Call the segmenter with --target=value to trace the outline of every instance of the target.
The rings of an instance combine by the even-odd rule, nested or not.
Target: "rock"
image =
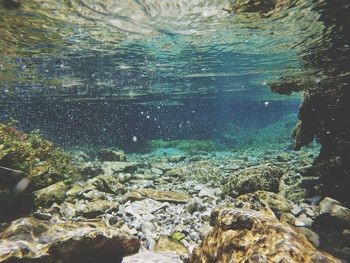
[[[134,255],[123,258],[122,263],[181,263],[183,262],[177,254],[173,252],[159,252],[147,251],[143,251]]]
[[[152,166],[151,171],[152,173],[158,175],[162,175],[163,174],[163,170],[153,167]]]
[[[151,167],[154,168],[156,168],[162,170],[164,172],[165,172],[172,169],[173,168],[169,163],[163,162],[154,162],[156,163],[151,163]]]
[[[332,216],[337,218],[346,223],[350,225],[350,209],[349,209],[345,207],[339,202],[338,201],[328,197],[326,197],[319,203],[320,209],[320,214],[329,214]]]
[[[306,194],[306,190],[302,185],[302,178],[301,174],[297,173],[286,173],[282,175],[282,176],[279,183],[279,188],[278,192],[279,194],[284,196],[285,197],[289,200],[295,203],[300,203],[304,201]]]
[[[173,156],[169,156],[167,157],[169,162],[172,162],[177,163],[185,160],[186,158],[186,156],[184,155],[171,155]]]
[[[279,218],[280,222],[289,223],[287,224],[294,225],[296,220],[296,219],[294,215],[290,213],[285,213],[281,214],[281,217]]]
[[[88,191],[89,190],[95,190],[95,189],[102,192],[109,193],[117,195],[121,195],[125,193],[126,191],[126,187],[118,180],[112,176],[110,175],[105,174],[103,175],[97,176],[89,180],[84,188],[84,192]]]
[[[299,206],[295,204],[293,204],[292,207],[291,213],[294,215],[298,216],[301,212],[301,210],[300,206]]]
[[[262,212],[266,214],[272,215],[280,218],[281,214],[289,212],[292,210],[292,206],[288,200],[282,196],[271,192],[263,191],[256,191],[256,192],[239,196],[237,200],[238,202],[235,206],[238,208],[242,208],[251,209]],[[244,202],[240,204],[239,202]]]
[[[167,207],[167,204],[156,201],[152,199],[146,198],[146,199],[139,201],[132,202],[131,204],[125,206],[123,210],[128,214],[134,216],[140,216],[144,214],[153,213],[157,211],[166,207]]]
[[[84,151],[80,150],[76,150],[71,152],[70,153],[75,163],[79,163],[88,162],[90,160],[90,156],[87,155]]]
[[[146,198],[150,198],[161,202],[178,203],[186,203],[188,202],[192,199],[189,195],[182,193],[170,191],[165,191],[153,189],[136,189],[124,195],[125,199],[126,200],[130,200],[132,201],[137,200],[141,200]]]
[[[195,213],[194,212],[198,211],[198,206],[199,206],[197,201],[195,200],[192,201],[187,204],[186,205],[185,207],[187,211],[191,214]]]
[[[342,235],[346,237],[350,240],[350,229],[345,229],[342,231]]]
[[[188,249],[181,243],[176,240],[173,239],[169,236],[161,236],[157,241],[154,248],[154,251],[169,251],[174,252],[179,255],[183,254],[188,253]]]
[[[103,174],[103,171],[101,167],[101,164],[96,162],[85,162],[87,163],[83,163],[79,166],[78,167],[78,172],[86,178],[92,178],[98,175]]]
[[[223,262],[286,262],[293,263],[307,262],[311,263],[316,262],[335,262],[340,263],[341,261],[326,253],[317,250],[314,247],[301,232],[285,223],[282,223],[273,217],[265,215],[259,212],[251,210],[233,209],[223,209],[212,214],[211,219],[211,224],[213,228],[198,247],[194,249],[191,262],[196,263]]]
[[[98,262],[121,262],[123,256],[126,256],[137,252],[140,247],[140,243],[138,239],[121,232],[117,229],[109,228],[102,222],[75,222],[69,221],[61,223],[52,223],[45,221],[41,221],[32,217],[17,219],[5,227],[1,228],[0,235],[0,262],[40,262],[51,263],[62,262],[60,263],[83,262],[91,263]]]
[[[75,199],[78,198],[78,197],[81,193],[83,189],[83,187],[81,185],[77,184],[75,185],[67,191],[65,196],[65,200],[69,202],[74,202]]]
[[[277,154],[276,160],[279,162],[286,162],[290,161],[290,157],[291,159],[290,155],[286,154],[287,153],[283,153],[278,155]]]
[[[224,185],[223,192],[228,195],[234,197],[244,194],[253,192],[259,190],[274,192],[278,192],[279,181],[283,173],[281,169],[271,164],[260,165],[251,167],[235,172],[229,177],[228,182]]]
[[[208,197],[214,199],[216,199],[216,195],[214,190],[212,189],[208,189],[210,188],[203,187],[198,194],[199,197],[202,198]]]
[[[184,237],[185,239],[185,234],[184,234],[181,232],[174,232],[171,236],[171,238],[177,241],[181,241]]]
[[[89,202],[85,205],[81,206],[80,208],[76,210],[76,214],[88,218],[95,218],[100,215],[108,213],[113,211],[117,211],[119,206],[120,205],[115,202],[103,200],[96,200],[98,201]]]
[[[201,214],[200,217],[203,221],[205,221],[209,222],[210,218],[210,213],[204,212],[206,213]]]
[[[102,163],[102,169],[105,175],[111,175],[109,176],[115,175],[121,172],[133,172],[137,170],[137,168],[138,164],[134,162],[121,162],[117,161],[111,162],[112,161],[107,161]]]
[[[37,207],[48,207],[54,203],[62,203],[65,198],[66,191],[69,189],[65,182],[59,182],[34,192],[34,202]]]
[[[182,177],[184,173],[182,168],[181,167],[177,167],[177,168],[172,169],[165,172],[165,176],[178,178]]]
[[[299,227],[298,230],[300,230],[308,239],[315,247],[319,247],[320,245],[320,239],[319,235],[310,229],[305,227]]]
[[[39,211],[37,211],[33,213],[33,217],[40,220],[48,220],[52,219],[52,215],[51,214]]]
[[[97,154],[97,158],[101,161],[119,161],[123,162],[127,160],[126,156],[124,152],[125,151],[119,150],[118,151],[111,149],[101,149]]]
[[[295,220],[294,225],[300,227],[310,227],[312,225],[313,221],[311,218],[307,217],[307,215],[306,214],[302,214],[300,215]]]
[[[60,207],[60,214],[64,217],[70,219],[76,216],[76,207],[72,204],[68,202],[64,202]]]

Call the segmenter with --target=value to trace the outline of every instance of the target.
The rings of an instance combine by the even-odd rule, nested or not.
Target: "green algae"
[[[0,122],[0,165],[6,167],[23,171],[28,179],[31,181],[31,189],[34,190],[40,189],[60,181],[65,180],[71,181],[77,177],[77,171],[72,163],[69,155],[65,153],[62,149],[54,147],[52,143],[42,138],[38,132],[25,133],[16,129],[14,123],[12,122],[5,124]]]

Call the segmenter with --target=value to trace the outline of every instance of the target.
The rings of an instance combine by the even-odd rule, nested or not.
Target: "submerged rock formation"
[[[121,262],[123,257],[138,252],[140,245],[140,241],[136,238],[122,232],[115,228],[110,228],[100,222],[73,222],[51,223],[47,221],[43,221],[30,217],[19,219],[0,229],[0,262],[43,262],[48,263],[60,262],[64,263],[75,262],[89,262],[93,263],[98,262]]]
[[[228,181],[224,187],[224,192],[229,195],[235,197],[244,194],[253,192],[258,190],[262,190],[274,192],[277,192],[279,187],[279,181],[283,173],[281,169],[271,164],[265,164],[247,168],[234,173],[230,176]]]
[[[350,110],[350,76],[349,72],[350,58],[350,33],[349,29],[350,19],[349,15],[350,7],[347,0],[332,1],[326,0],[322,1],[315,1],[314,5],[310,6],[310,11],[320,15],[318,19],[323,28],[322,33],[313,34],[312,41],[300,40],[302,58],[305,72],[310,72],[302,77],[281,76],[280,80],[269,84],[272,91],[287,95],[293,92],[304,92],[304,99],[298,114],[299,122],[294,130],[293,137],[295,141],[293,149],[298,150],[302,147],[310,144],[314,139],[321,144],[321,150],[312,167],[303,175],[308,176],[319,176],[321,194],[325,196],[331,196],[349,205],[350,201],[348,190],[350,186],[350,119],[347,114]],[[226,10],[231,13],[247,15],[249,21],[260,21],[283,10],[284,15],[288,15],[288,9],[298,4],[303,5],[302,1],[284,0],[271,0],[267,1],[255,0],[238,0]],[[297,21],[294,26],[304,30],[305,24]]]
[[[326,253],[317,250],[307,239],[302,233],[287,224],[279,222],[277,219],[252,210],[230,209],[224,209],[216,213],[213,213],[211,217],[211,225],[215,227],[209,233],[203,240],[201,244],[194,250],[191,261],[192,263],[229,262],[241,263],[246,262],[293,262],[297,263],[304,262],[329,262],[340,263],[341,261]]]
[[[27,133],[17,130],[14,121],[6,124],[0,123],[0,158],[1,174],[0,185],[0,218],[22,213],[29,210],[33,207],[34,197],[33,192],[40,190],[63,181],[70,183],[77,180],[79,177],[77,170],[73,164],[69,155],[59,148],[54,147],[52,143],[43,139],[37,132]],[[62,190],[60,198],[59,193],[53,193],[53,187],[46,189],[51,193],[50,200],[46,200],[49,204],[60,199],[64,193],[64,183],[61,183],[61,187],[57,188]],[[36,197],[45,194],[46,190],[41,192],[37,192]]]

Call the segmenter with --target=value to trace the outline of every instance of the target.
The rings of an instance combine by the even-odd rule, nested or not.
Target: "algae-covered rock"
[[[42,139],[38,133],[26,133],[19,131],[15,128],[13,123],[7,124],[0,123],[0,165],[6,167],[23,171],[28,179],[31,181],[30,188],[33,190],[37,190],[48,186],[54,183],[64,180],[76,180],[77,176],[77,172],[76,169],[72,163],[70,156],[62,151],[61,149],[54,147],[52,143],[46,140]]]
[[[123,162],[127,160],[126,155],[124,152],[125,151],[119,150],[118,151],[111,149],[101,149],[97,154],[97,158],[101,161],[123,161]]]
[[[92,263],[99,262],[121,262],[122,257],[135,253],[139,250],[140,246],[139,240],[124,233],[117,229],[108,227],[103,222],[77,222],[69,221],[61,223],[51,223],[47,221],[41,221],[32,217],[17,219],[10,224],[0,229],[0,262],[27,262],[54,263],[59,262],[63,263],[80,262],[88,262]]]
[[[117,179],[110,175],[109,175],[103,174],[105,175],[100,175],[93,178],[88,181],[86,186],[84,187],[84,191],[90,190],[94,190],[95,189],[99,191],[113,194],[117,195],[121,195],[125,193],[126,191],[126,187]]]
[[[194,249],[191,262],[196,263],[223,262],[233,262],[237,263],[250,262],[286,262],[295,263],[306,262],[310,263],[317,262],[332,262],[340,263],[341,261],[326,253],[316,249],[301,232],[287,224],[279,222],[277,219],[252,210],[232,209],[223,209],[212,217],[212,222],[213,228],[198,247]]]
[[[281,176],[279,187],[279,193],[295,203],[299,203],[305,199],[306,193],[306,189],[302,188],[301,182],[302,176],[299,174],[292,174],[286,173]]]
[[[175,252],[180,255],[183,254],[188,253],[188,250],[183,244],[169,236],[161,236],[157,241],[154,248],[154,251],[170,251]]]
[[[146,198],[150,198],[160,202],[181,203],[186,203],[190,201],[191,197],[187,194],[171,191],[165,191],[153,189],[135,189],[124,196],[126,200],[132,200],[130,201],[141,200]]]
[[[271,192],[261,191],[256,192],[242,195],[237,198],[237,202],[236,206],[247,209],[251,209],[257,211],[263,212],[265,214],[276,216],[276,218],[280,218],[283,213],[291,212],[292,208],[292,205],[287,199],[280,195]]]
[[[229,177],[228,182],[224,185],[223,192],[228,195],[234,197],[244,194],[253,192],[259,190],[274,192],[278,191],[279,184],[279,180],[283,173],[281,169],[271,164],[260,165],[251,167],[235,172]]]
[[[59,182],[42,189],[35,192],[34,195],[34,202],[37,207],[46,207],[50,206],[54,203],[61,203],[64,201],[66,192],[69,188],[65,183],[66,182]]]
[[[37,132],[27,133],[17,130],[13,122],[6,124],[0,123],[0,166],[12,172],[6,172],[6,177],[12,181],[9,185],[8,180],[0,183],[0,217],[10,216],[13,214],[19,214],[30,210],[33,206],[33,192],[42,189],[59,182],[64,181],[66,185],[79,179],[76,167],[73,164],[70,156],[58,148],[54,147],[52,143],[41,138]],[[38,203],[42,201],[47,204],[55,200],[61,199],[58,193],[54,196],[51,191],[51,196],[43,198],[37,199]],[[12,171],[19,171],[22,176],[12,176],[19,173],[15,173]],[[44,191],[40,193],[44,194]]]

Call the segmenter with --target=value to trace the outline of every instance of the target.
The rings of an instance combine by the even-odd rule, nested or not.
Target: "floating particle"
[[[265,106],[269,106],[269,101],[265,101],[264,104]]]
[[[133,142],[137,142],[137,140],[138,140],[136,136],[133,136],[132,139]]]

